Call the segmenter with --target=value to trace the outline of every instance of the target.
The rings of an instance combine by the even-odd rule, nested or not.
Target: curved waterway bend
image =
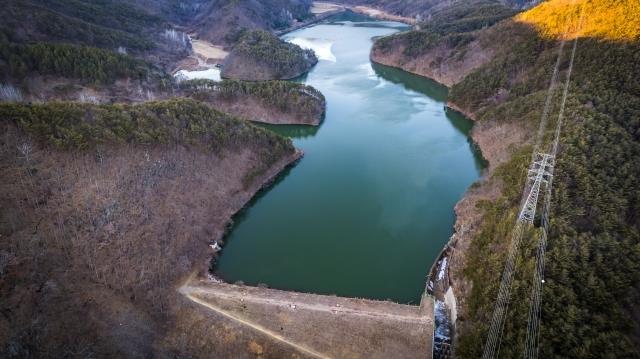
[[[391,300],[402,303],[418,303],[425,286],[425,278],[432,263],[452,233],[455,203],[478,177],[482,164],[467,137],[472,123],[458,115],[444,111],[447,89],[428,80],[391,68],[374,65],[368,59],[373,37],[394,33],[401,24],[386,22],[339,22],[317,25],[290,33],[284,38],[302,44],[318,44],[324,52],[319,63],[302,81],[322,91],[328,101],[326,118],[319,128],[299,126],[268,127],[293,139],[295,146],[304,150],[305,156],[299,164],[282,175],[274,186],[257,197],[248,208],[237,216],[217,266],[216,274],[229,282],[241,281],[254,285],[262,283],[274,288],[317,293]]]

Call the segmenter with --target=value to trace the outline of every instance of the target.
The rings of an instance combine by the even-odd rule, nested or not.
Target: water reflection
[[[430,98],[439,102],[446,102],[447,94],[447,88],[440,84],[427,78],[418,76],[399,69],[375,63],[371,63],[373,69],[378,76],[393,83],[402,85],[404,88],[418,92],[423,94]]]
[[[316,136],[322,124],[322,122],[320,126],[296,125],[281,125],[261,124],[257,124],[258,126],[269,130],[277,133],[283,136],[291,138],[300,139]]]
[[[296,162],[287,167],[287,168],[278,174],[273,181],[267,186],[262,187],[241,210],[234,215],[232,225],[236,227],[242,224],[249,216],[255,204],[259,202],[268,194],[270,190],[275,188],[287,178],[298,163]],[[231,233],[229,232],[227,236]]]
[[[395,84],[401,85],[405,88],[425,95],[432,99],[442,103],[443,107],[447,100],[448,91],[447,87],[436,82],[428,78],[420,76],[395,68],[371,62],[371,65],[376,74],[380,77]],[[469,136],[473,126],[473,122],[460,113],[449,109],[445,108],[445,115],[454,128],[466,136]],[[481,153],[471,138],[472,137],[468,137],[468,142],[471,150],[474,156],[475,166],[479,171],[487,166],[488,162],[483,158]]]
[[[481,152],[470,136],[470,133],[473,126],[473,121],[467,118],[463,115],[455,111],[445,109],[445,115],[454,128],[467,136],[467,141],[471,150],[473,154],[475,167],[478,171],[481,171],[488,166],[488,161],[483,157]]]
[[[336,25],[373,28],[390,28],[402,30],[410,29],[411,26],[402,23],[391,21],[381,21],[364,14],[357,13],[350,10],[347,10],[343,12],[330,17],[329,19],[325,20],[325,23]]]

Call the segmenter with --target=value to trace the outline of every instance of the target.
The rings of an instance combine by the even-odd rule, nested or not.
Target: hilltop
[[[303,49],[297,45],[285,42],[269,32],[258,30],[254,31],[247,31],[242,34],[223,64],[222,77],[231,79],[250,80],[291,79],[306,73],[318,60],[313,50]]]
[[[463,3],[456,3],[438,12],[437,16],[419,25],[420,29],[400,33],[377,40],[374,44],[371,55],[373,61],[431,78],[448,86],[455,84],[472,71],[487,62],[498,50],[500,44],[495,37],[500,35],[498,30],[494,31],[492,25],[509,18],[514,15],[515,11],[492,0],[480,0],[471,4]],[[514,29],[513,37],[517,37],[521,30]],[[490,28],[485,31],[477,31],[484,28]]]

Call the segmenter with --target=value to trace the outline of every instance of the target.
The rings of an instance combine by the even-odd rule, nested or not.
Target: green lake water
[[[217,275],[229,282],[241,281],[252,285],[263,284],[279,289],[377,299],[389,299],[402,303],[418,303],[425,287],[426,275],[432,263],[452,233],[454,206],[471,184],[479,177],[483,162],[467,138],[472,123],[456,113],[445,111],[446,88],[426,79],[398,70],[373,64],[368,60],[373,37],[391,34],[401,28],[401,24],[381,21],[337,22],[314,25],[288,34],[283,38],[316,49],[321,61],[301,81],[322,91],[327,100],[326,118],[319,128],[300,126],[267,126],[272,130],[292,138],[296,147],[305,151],[304,159],[281,175],[274,185],[262,193],[235,218],[235,225],[227,237],[216,270]]]

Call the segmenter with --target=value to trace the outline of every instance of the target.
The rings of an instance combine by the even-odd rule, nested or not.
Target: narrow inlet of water
[[[301,81],[322,91],[327,100],[327,115],[319,128],[300,126],[267,126],[272,130],[290,137],[306,154],[299,164],[282,175],[274,186],[257,197],[250,206],[236,217],[216,269],[216,274],[229,282],[241,281],[253,285],[263,284],[280,289],[376,299],[389,299],[402,303],[418,303],[424,290],[427,271],[452,233],[455,204],[480,174],[482,162],[467,137],[472,123],[458,114],[445,111],[446,88],[426,79],[395,69],[373,64],[368,60],[373,38],[394,33],[405,26],[399,23],[378,21],[335,21],[316,25],[287,34],[284,39],[316,50],[320,58],[318,65]]]

